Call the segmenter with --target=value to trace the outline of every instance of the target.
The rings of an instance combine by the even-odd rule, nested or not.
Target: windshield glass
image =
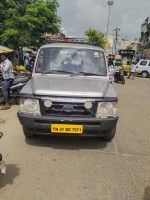
[[[79,73],[89,73],[89,75],[96,74],[102,76],[107,76],[107,72],[104,53],[105,52],[92,50],[84,49],[64,48],[43,48],[42,50],[41,48],[37,61],[35,73],[51,73],[51,72],[55,73],[64,72],[62,73],[68,72],[76,74]]]

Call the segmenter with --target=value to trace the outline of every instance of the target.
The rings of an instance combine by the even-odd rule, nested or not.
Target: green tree
[[[132,50],[132,46],[127,46],[126,50]]]
[[[59,5],[57,1],[51,0],[1,0],[0,5],[0,11],[1,9],[0,18],[0,40],[1,44],[8,46],[12,48],[18,48],[23,46],[34,45],[35,45],[36,41],[40,39],[43,34],[47,32],[48,33],[54,34],[59,32],[61,20],[59,16],[58,18],[57,11],[57,9]]]
[[[89,43],[90,42],[94,42],[97,43],[100,47],[104,48],[106,44],[106,39],[105,34],[97,30],[95,30],[91,28],[88,29],[90,30],[85,31],[85,36],[89,37],[88,38]]]

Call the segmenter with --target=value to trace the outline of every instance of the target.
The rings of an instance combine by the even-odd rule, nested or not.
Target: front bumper
[[[26,127],[29,133],[35,134],[38,135],[52,135],[51,130],[51,125],[54,124],[68,124],[83,125],[83,129],[84,131],[82,135],[80,136],[106,136],[109,131],[115,128],[116,125],[118,120],[118,117],[112,118],[103,119],[91,118],[87,118],[59,117],[35,116],[25,115],[21,113],[17,112],[19,113],[17,114],[20,122],[22,126]]]

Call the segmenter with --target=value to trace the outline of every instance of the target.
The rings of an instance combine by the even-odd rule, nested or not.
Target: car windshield
[[[92,75],[107,76],[106,62],[105,59],[104,53],[103,51],[95,50],[84,49],[66,48],[42,48],[39,53],[36,66],[35,72],[38,73],[47,73],[45,74],[53,73],[80,74]]]

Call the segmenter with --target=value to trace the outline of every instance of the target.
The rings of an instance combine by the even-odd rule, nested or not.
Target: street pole
[[[110,14],[111,6],[115,3],[112,1],[108,1],[107,3],[109,7],[108,18],[107,28],[106,39],[106,45],[108,43],[108,39],[109,27],[110,18]]]
[[[119,27],[118,29],[117,27],[115,30],[114,28],[115,34],[115,56],[116,54],[117,46],[118,38],[119,34],[118,36],[118,31],[120,31]]]

